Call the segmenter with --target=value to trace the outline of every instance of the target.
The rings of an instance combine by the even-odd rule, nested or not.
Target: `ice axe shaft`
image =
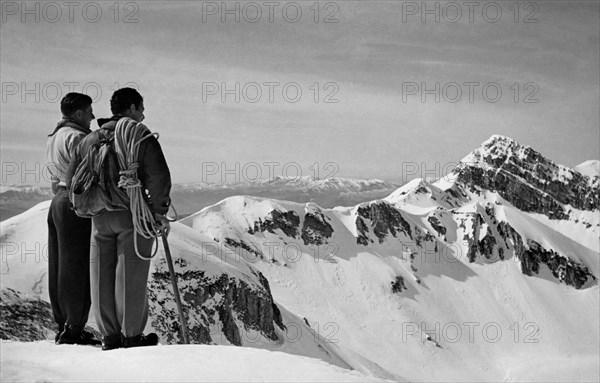
[[[170,250],[166,236],[166,233],[163,232],[162,239],[168,266],[169,268],[173,290],[178,310],[181,327],[181,333],[182,339],[184,344],[189,344],[189,339],[188,335],[187,322],[185,318],[181,301],[179,291],[177,284],[177,277],[175,273],[171,255]]]

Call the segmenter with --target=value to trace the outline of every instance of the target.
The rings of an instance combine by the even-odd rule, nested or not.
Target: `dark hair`
[[[139,93],[136,89],[132,88],[121,88],[114,92],[111,98],[110,103],[111,107],[111,111],[114,115],[118,115],[130,108],[132,104],[137,108],[139,108],[143,100],[142,96]]]
[[[84,94],[72,92],[67,94],[62,98],[60,107],[62,113],[64,117],[69,117],[78,110],[83,110],[88,106],[92,104],[92,100],[90,96]]]

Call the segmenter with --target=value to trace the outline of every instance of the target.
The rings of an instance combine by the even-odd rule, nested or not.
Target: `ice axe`
[[[172,285],[173,290],[178,310],[181,327],[181,336],[184,344],[189,344],[189,341],[187,325],[187,321],[185,317],[181,301],[178,287],[177,282],[177,277],[175,273],[171,255],[169,245],[167,239],[167,229],[162,229],[162,239],[168,266],[169,268]]]

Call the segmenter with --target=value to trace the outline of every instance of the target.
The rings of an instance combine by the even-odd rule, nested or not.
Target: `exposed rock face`
[[[383,202],[375,202],[365,206],[359,207],[357,211],[357,218],[356,222],[359,235],[356,243],[364,245],[368,244],[367,240],[369,229],[364,220],[369,220],[371,223],[371,227],[374,233],[379,238],[379,243],[383,243],[389,232],[393,237],[397,237],[398,233],[401,232],[412,239],[412,233],[410,225],[402,216],[399,210],[387,203]]]
[[[507,248],[512,248],[517,255],[522,253],[526,250],[522,238],[511,225],[506,222],[498,222],[497,228],[499,235],[503,238]]]
[[[273,301],[268,282],[258,271],[255,276],[261,284],[253,285],[224,273],[220,276],[206,277],[204,270],[190,269],[184,259],[180,258],[175,261],[180,270],[177,274],[182,303],[187,314],[190,343],[215,344],[213,337],[223,334],[228,342],[238,346],[242,345],[242,336],[238,327],[242,325],[247,329],[257,331],[268,340],[277,340],[274,325],[284,328],[280,312]],[[169,273],[164,259],[157,262],[155,271],[151,274],[149,290],[150,309],[153,327],[159,332],[160,337],[169,343],[180,342],[180,325],[172,291]]]
[[[437,217],[433,216],[428,216],[428,221],[436,232],[438,232],[440,235],[445,237],[446,233],[446,228],[442,225]]]
[[[252,254],[258,258],[263,259],[264,259],[264,256],[262,252],[251,247],[243,241],[237,241],[233,239],[229,238],[225,238],[225,242],[228,247],[233,248],[240,248]]]
[[[368,226],[360,215],[358,215],[356,219],[357,234],[357,244],[365,246],[369,245],[368,244],[373,242],[369,237],[368,232],[369,234],[369,228]]]
[[[322,211],[317,211],[314,213],[307,212],[305,215],[303,224],[301,237],[305,245],[321,245],[327,243],[327,240],[332,237],[334,231],[332,227],[328,222],[329,218],[323,215]]]
[[[489,225],[487,228],[486,234],[478,243],[478,248],[480,253],[484,255],[485,258],[489,259],[493,257],[494,249],[496,245],[496,240]]]
[[[592,210],[600,208],[600,192],[598,178],[592,179],[568,168],[556,164],[529,147],[523,146],[508,138],[498,136],[494,136],[479,149],[475,151],[462,162],[454,171],[458,177],[457,181],[471,189],[475,187],[492,191],[496,191],[505,199],[518,208],[524,211],[544,214],[553,219],[568,219],[568,213],[562,205],[568,205],[583,210]]]
[[[15,341],[26,342],[46,340],[53,343],[58,327],[54,320],[50,303],[42,300],[37,297],[32,297],[10,288],[4,288],[0,293],[0,339]],[[97,339],[101,339],[98,331],[86,325],[85,329],[95,335]]]
[[[414,242],[416,246],[421,247],[425,246],[426,241],[427,242],[435,244],[434,245],[434,251],[437,252],[438,250],[437,242],[434,236],[428,231],[422,230],[417,227],[415,227]]]
[[[538,274],[540,270],[540,265],[544,264],[549,268],[553,276],[561,282],[579,289],[590,279],[595,280],[596,278],[589,272],[588,268],[568,258],[563,257],[552,250],[546,250],[538,243],[532,240],[527,240],[528,249],[517,255],[521,261],[521,268],[523,273],[530,276],[534,274]]]
[[[591,280],[596,280],[595,276],[589,271],[587,267],[563,254],[559,254],[553,250],[544,249],[540,244],[530,239],[524,239],[508,222],[502,221],[498,222],[491,209],[486,207],[486,219],[479,213],[472,214],[472,230],[466,233],[464,238],[468,245],[467,256],[470,263],[476,262],[478,257],[493,262],[507,260],[512,255],[519,259],[522,273],[529,276],[539,275],[541,265],[546,265],[558,281],[579,289]],[[461,223],[461,228],[465,229],[465,225]]]
[[[545,249],[538,243],[530,239],[526,240],[526,246],[523,239],[507,222],[499,222],[496,227],[497,232],[504,240],[505,244],[496,243],[489,226],[487,235],[483,238],[492,238],[493,240],[483,242],[479,240],[479,250],[483,256],[489,259],[493,253],[494,248],[498,245],[498,252],[500,259],[504,260],[504,248],[508,249],[512,248],[516,257],[520,260],[522,274],[533,276],[539,273],[541,265],[546,265],[551,271],[553,276],[563,283],[579,289],[585,285],[589,280],[596,280],[596,277],[590,273],[587,267],[567,257],[561,255],[552,250]],[[475,261],[470,259],[471,262]]]
[[[280,229],[289,237],[297,238],[298,234],[298,227],[300,222],[300,218],[295,211],[290,211],[282,212],[275,209],[270,212],[271,218],[267,218],[263,221],[260,219],[254,223],[254,232],[262,232],[267,231],[273,234],[275,229]]]
[[[471,222],[471,226],[472,228],[470,233],[465,234],[465,238],[464,238],[467,242],[468,249],[467,252],[467,257],[471,263],[475,262],[480,250],[478,245],[480,229],[481,226],[484,222],[483,218],[478,212],[470,216]]]
[[[53,318],[51,307],[49,303],[38,299],[28,297],[23,294],[12,289],[3,289],[0,293],[0,339],[19,341],[38,341],[53,338],[57,330],[58,330]]]
[[[396,276],[395,281],[391,282],[392,292],[395,293],[401,293],[402,291],[407,290],[407,287],[405,286],[404,279],[402,276]]]

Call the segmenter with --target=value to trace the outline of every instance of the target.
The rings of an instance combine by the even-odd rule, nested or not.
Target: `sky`
[[[216,1],[140,1],[14,2],[1,0],[0,69],[2,92],[0,125],[2,184],[47,184],[45,141],[60,117],[60,99],[71,90],[90,94],[96,117],[110,117],[109,100],[113,91],[123,86],[135,86],[144,97],[147,127],[158,134],[175,182],[229,182],[297,175],[377,178],[400,182],[416,176],[441,176],[493,134],[508,136],[569,168],[589,159],[600,159],[599,1],[412,2],[408,1]]]

